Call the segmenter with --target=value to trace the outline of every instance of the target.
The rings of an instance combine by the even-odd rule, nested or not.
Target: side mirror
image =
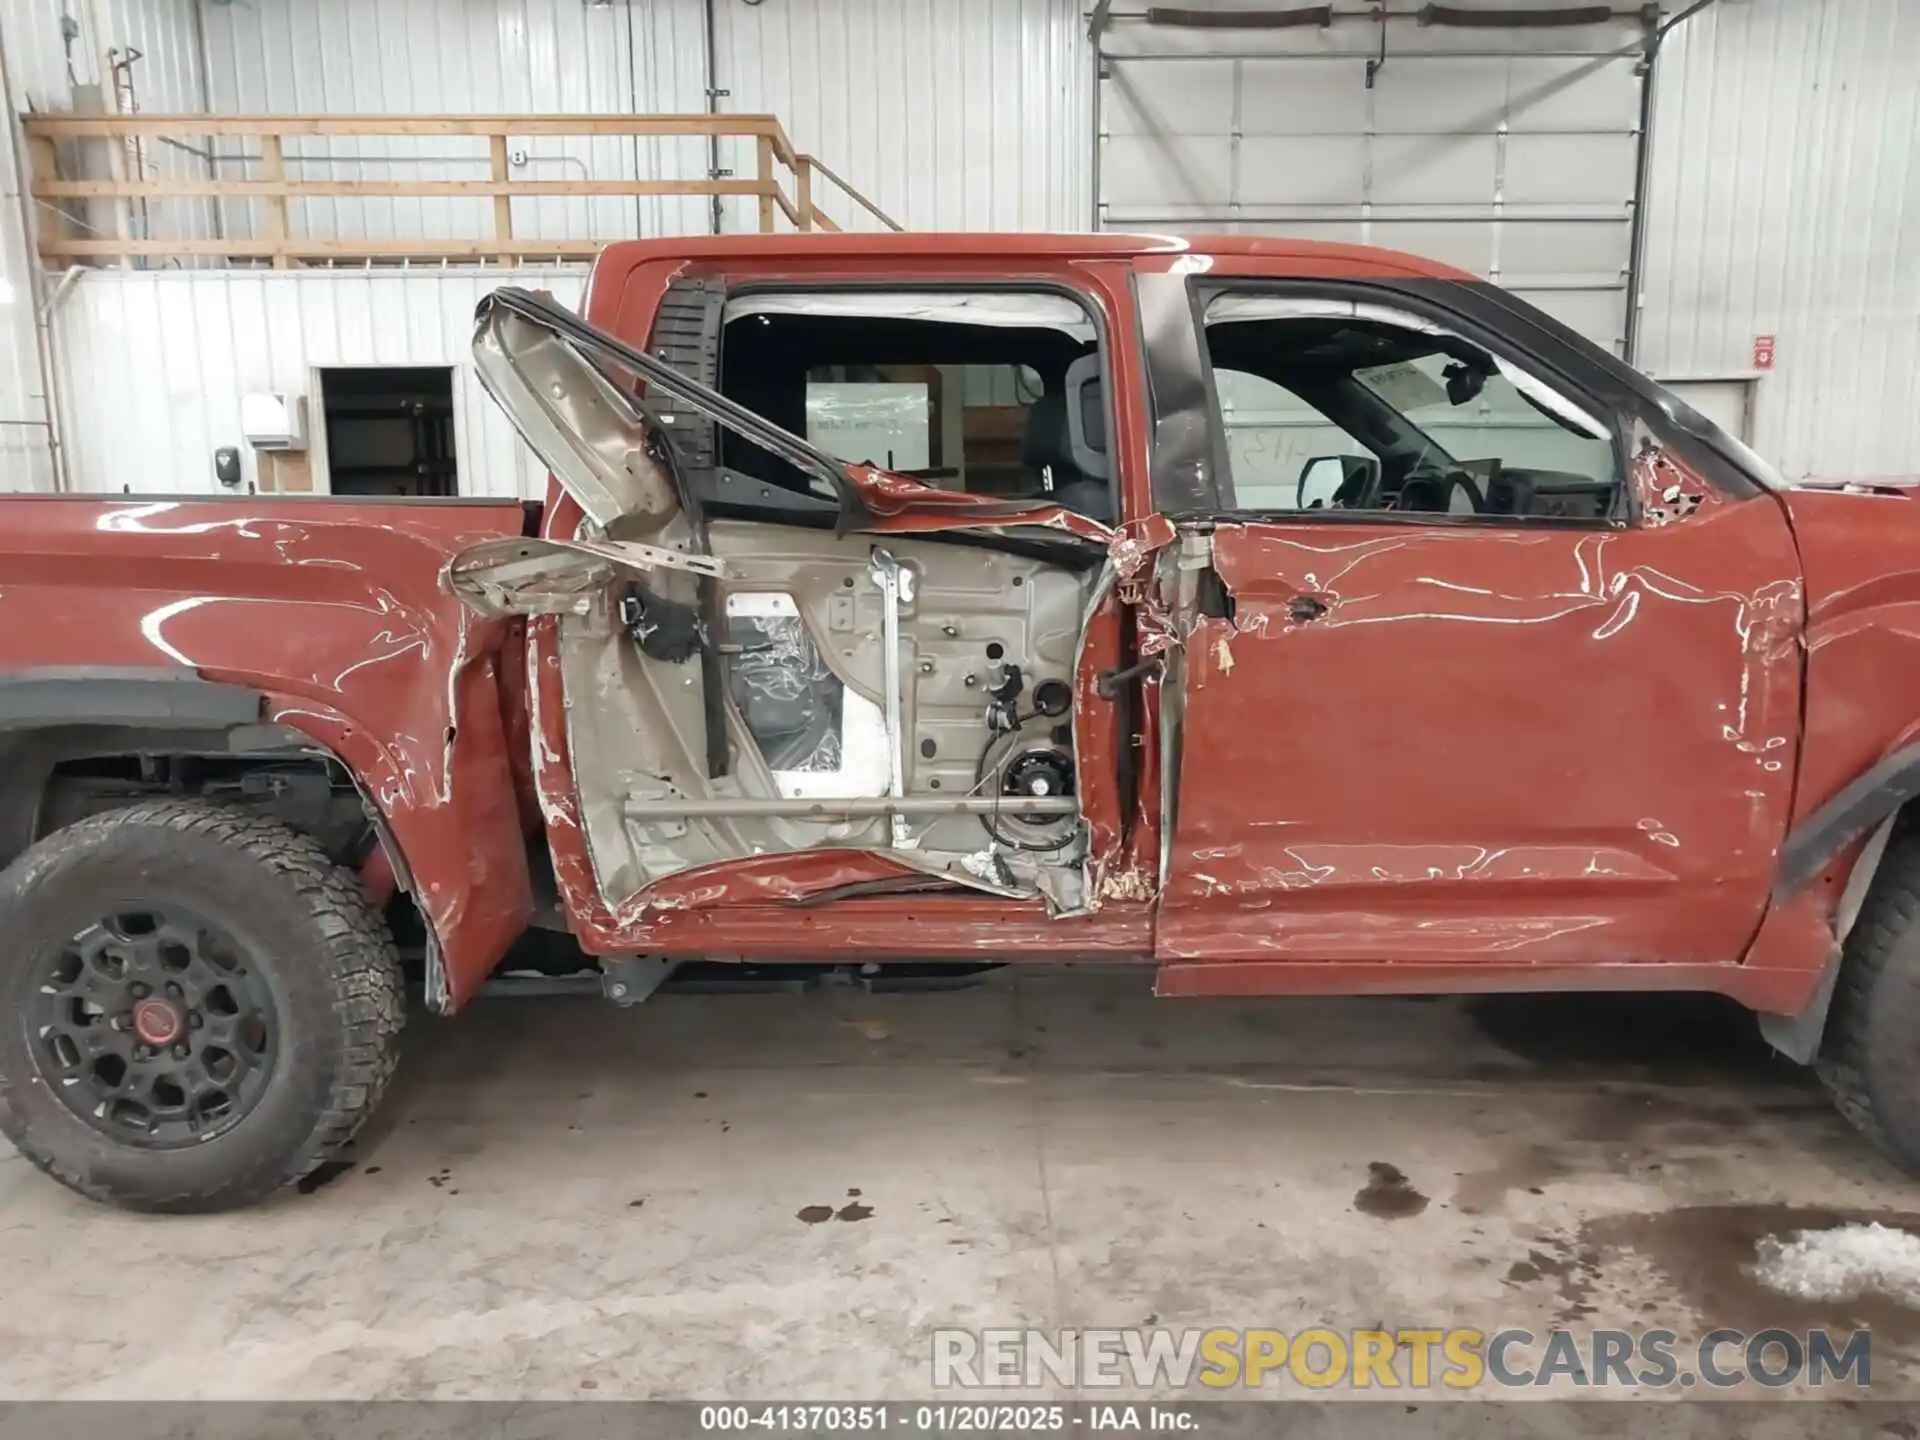
[[[1380,475],[1379,461],[1374,456],[1330,455],[1310,458],[1302,468],[1297,485],[1296,508],[1306,510],[1332,507],[1337,497],[1346,506],[1361,505],[1377,491]]]

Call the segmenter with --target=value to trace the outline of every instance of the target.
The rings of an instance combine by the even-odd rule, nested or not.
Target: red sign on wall
[[[1776,336],[1772,334],[1759,334],[1754,337],[1752,349],[1752,367],[1756,370],[1771,370],[1775,365]]]

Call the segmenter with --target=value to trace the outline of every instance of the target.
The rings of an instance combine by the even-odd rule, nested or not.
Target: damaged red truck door
[[[1777,1050],[1816,1069],[1846,1115],[1895,1160],[1920,1174],[1920,652],[1920,508],[1905,485],[1796,486],[1651,380],[1527,304],[1463,273],[1387,251],[1249,237],[807,235],[622,243],[597,263],[580,316],[526,291],[496,291],[477,315],[475,369],[553,476],[545,504],[60,495],[0,501],[0,923],[0,1130],[33,1162],[84,1194],[142,1210],[218,1210],[313,1172],[353,1136],[397,1064],[408,983],[440,1014],[476,999],[529,923],[570,935],[564,962],[623,1004],[687,960],[998,963],[1097,956],[1137,964],[1168,995],[1647,989],[1720,991],[1748,1006]]]
[[[537,539],[495,543],[453,561],[448,580],[489,618],[529,617],[537,782],[560,889],[574,930],[594,951],[687,954],[707,947],[780,959],[812,947],[852,953],[897,951],[899,920],[923,919],[930,954],[1148,950],[1147,910],[1122,904],[1098,916],[1097,876],[1122,828],[1111,745],[1081,744],[1082,719],[1115,632],[1097,618],[1111,608],[1113,552],[1130,553],[1125,529],[1053,500],[949,490],[840,460],[637,348],[535,297],[502,290],[484,305],[476,352],[483,380],[551,469],[561,490]],[[879,296],[916,328],[934,311],[977,355],[1033,328],[1055,335],[1033,358],[1072,361],[1094,384],[1106,355],[1094,317],[1111,303],[1072,286],[946,278],[924,290]],[[701,419],[751,450],[719,475],[651,443],[672,416],[684,435]],[[748,325],[769,313],[816,324],[845,307],[830,278],[789,279],[786,300],[723,309]],[[748,481],[757,456],[774,468],[745,504],[724,488]],[[726,296],[725,276],[704,278],[700,295]],[[621,623],[606,624],[609,595],[620,595]],[[459,975],[456,994],[485,977]]]
[[[1768,499],[1729,505],[1706,481],[1608,420],[1623,408],[1612,386],[1421,287],[1334,280],[1278,283],[1230,257],[1193,290],[1225,444],[1207,509],[1181,526],[1180,783],[1156,943],[1163,994],[1498,986],[1564,969],[1658,967],[1660,984],[1697,983],[1742,955],[1758,927],[1791,807],[1800,679],[1797,559],[1785,513]],[[1280,468],[1269,454],[1233,453],[1235,406],[1290,417],[1313,442]]]

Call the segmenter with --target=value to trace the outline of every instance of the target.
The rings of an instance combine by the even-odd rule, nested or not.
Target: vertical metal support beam
[[[719,101],[729,93],[718,85],[715,0],[704,0],[704,49],[706,112],[711,115],[720,114]],[[709,135],[706,142],[708,157],[708,180],[723,179],[721,161],[721,142],[718,136]],[[724,231],[725,198],[717,194],[710,199],[710,220],[712,233],[718,235]]]
[[[77,277],[77,267],[48,292],[48,277],[38,249],[42,219],[52,216],[61,233],[68,229],[66,214],[53,206],[38,206],[31,194],[35,178],[58,179],[58,152],[54,142],[43,137],[24,137],[18,118],[11,66],[4,35],[0,35],[0,115],[8,127],[7,143],[12,147],[21,242],[29,272],[22,289],[35,305],[35,352],[42,383],[42,411],[45,419],[52,486],[56,493],[70,490],[58,364],[50,321],[55,303]]]
[[[1088,199],[1090,207],[1089,228],[1096,232],[1103,230],[1102,176],[1104,109],[1104,89],[1107,78],[1107,60],[1103,50],[1103,35],[1108,22],[1111,0],[1100,0],[1093,13],[1089,26],[1092,73],[1092,88],[1090,100],[1092,110],[1091,139],[1092,151],[1089,169],[1090,193]]]
[[[1642,330],[1641,315],[1647,221],[1647,200],[1650,188],[1650,166],[1655,105],[1656,68],[1660,37],[1658,5],[1649,4],[1641,10],[1645,37],[1636,70],[1641,86],[1635,165],[1633,210],[1630,222],[1628,265],[1625,278],[1626,304],[1622,342],[1623,358],[1630,364],[1638,364],[1638,349]]]

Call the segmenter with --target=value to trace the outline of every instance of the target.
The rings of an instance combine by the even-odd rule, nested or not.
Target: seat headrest
[[[1058,391],[1045,393],[1029,407],[1026,432],[1022,443],[1021,462],[1026,468],[1037,471],[1043,468],[1052,468],[1057,485],[1079,475],[1069,440],[1066,396]]]
[[[1103,391],[1098,352],[1092,352],[1074,361],[1066,370],[1064,380],[1070,455],[1077,468],[1090,477],[1104,480],[1110,477]]]

